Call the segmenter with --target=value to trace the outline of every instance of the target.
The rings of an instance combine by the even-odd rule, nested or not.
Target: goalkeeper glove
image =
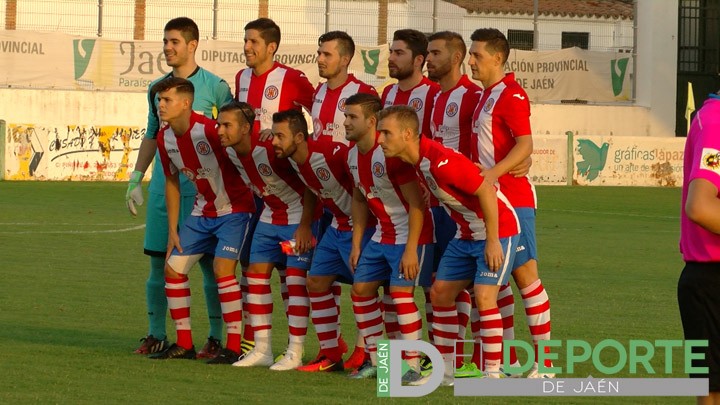
[[[135,205],[142,205],[144,201],[143,196],[141,183],[144,173],[136,170],[131,174],[126,195],[126,203],[128,208],[131,215],[136,216],[137,212]]]

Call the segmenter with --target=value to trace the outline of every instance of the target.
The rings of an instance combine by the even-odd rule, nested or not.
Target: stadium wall
[[[136,159],[136,151],[144,134],[147,112],[145,95],[137,93],[11,89],[0,89],[0,97],[7,106],[28,106],[23,108],[9,108],[0,119],[6,122],[3,138],[5,145],[3,178],[7,180],[111,180],[126,181]],[[663,138],[652,136],[649,111],[646,107],[533,104],[532,124],[535,142],[534,162],[530,175],[536,184],[561,185],[680,186],[682,182],[682,154],[685,138]]]

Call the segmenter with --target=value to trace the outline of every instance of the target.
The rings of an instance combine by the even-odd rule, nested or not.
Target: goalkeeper
[[[149,334],[141,339],[142,345],[134,351],[139,354],[149,354],[161,352],[167,348],[166,329],[167,297],[166,299],[164,272],[168,233],[167,214],[165,202],[165,178],[157,151],[156,136],[160,126],[157,110],[157,96],[148,91],[149,108],[147,129],[139,151],[134,171],[131,175],[126,195],[127,206],[133,217],[137,215],[136,205],[141,205],[143,201],[141,182],[145,172],[155,156],[155,163],[148,191],[144,253],[150,257],[150,273],[146,283],[146,295],[149,323]],[[181,17],[169,21],[165,26],[163,52],[172,71],[149,84],[151,89],[155,83],[170,77],[180,77],[188,79],[195,87],[194,110],[213,118],[220,106],[233,99],[228,84],[222,79],[197,65],[195,61],[195,53],[199,40],[199,31],[195,22],[189,18]],[[204,347],[198,353],[198,358],[213,358],[222,348],[220,338],[223,333],[222,314],[213,269],[213,257],[205,255],[200,261],[204,282],[204,288],[210,324],[209,337]],[[196,193],[194,185],[181,172],[180,226],[192,210]]]

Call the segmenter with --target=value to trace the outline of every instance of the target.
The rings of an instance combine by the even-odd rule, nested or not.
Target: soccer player
[[[709,396],[696,398],[698,404],[720,404],[720,323],[717,316],[720,311],[720,301],[717,293],[720,282],[720,185],[720,92],[710,95],[693,119],[685,145],[682,196],[680,248],[685,265],[678,282],[678,300],[685,340],[706,340],[709,344],[701,360],[693,361],[693,367],[708,367],[708,374],[690,374],[692,378],[709,378]]]
[[[435,98],[432,108],[429,137],[445,146],[458,151],[467,157],[471,157],[471,142],[472,116],[480,96],[481,88],[460,71],[467,52],[465,43],[461,35],[450,31],[436,32],[428,37],[428,53],[426,57],[428,77],[440,85],[440,89]],[[429,202],[435,225],[436,244],[434,269],[437,270],[441,258],[448,244],[455,236],[457,225],[435,196],[431,194]],[[473,311],[473,301],[469,292],[462,289],[456,300],[459,326],[459,340],[465,340],[466,325],[471,317],[475,319],[473,335],[479,339],[479,322],[477,308]],[[458,342],[456,352],[458,356],[457,365],[463,364],[456,373],[456,377],[474,377],[482,374],[479,369],[480,344],[476,344],[473,358],[477,363],[463,361],[464,343]],[[512,299],[512,290],[504,286],[500,293],[507,291]],[[430,366],[424,361],[425,370]]]
[[[253,128],[253,135],[264,141],[271,135],[272,115],[276,112],[294,108],[297,109],[304,108],[309,111],[312,103],[313,86],[302,72],[274,61],[274,56],[280,44],[281,36],[281,29],[272,19],[260,18],[247,23],[244,28],[245,34],[243,47],[247,68],[240,70],[236,75],[235,99],[250,104],[254,109],[256,122]],[[243,348],[250,348],[254,346],[253,326],[246,322],[243,340]],[[287,313],[288,301],[288,294],[285,281],[285,269],[278,269],[282,282],[281,292]],[[246,300],[248,287],[245,268],[240,282],[243,289],[243,303],[247,304]],[[243,259],[249,260],[249,248],[243,255]],[[268,142],[267,147],[272,147]]]
[[[317,62],[320,77],[327,80],[318,86],[314,94],[311,112],[313,123],[313,140],[317,141],[328,140],[348,145],[343,124],[344,120],[345,101],[352,95],[359,93],[378,94],[373,87],[357,79],[353,75],[348,73],[348,67],[355,53],[355,45],[351,36],[342,31],[331,31],[320,36],[318,40],[319,47],[317,53],[318,57]]]
[[[190,283],[187,275],[192,266],[205,254],[214,255],[213,266],[224,320],[227,327],[227,346],[209,364],[231,363],[240,353],[242,311],[239,284],[235,276],[235,270],[242,247],[247,237],[248,224],[255,209],[252,193],[242,180],[220,143],[215,121],[194,112],[192,108],[194,88],[189,80],[174,77],[158,82],[151,90],[158,98],[159,118],[168,123],[158,131],[157,143],[166,180],[166,202],[168,214],[168,257],[165,270],[168,304],[177,332],[177,342],[163,352],[150,355],[154,359],[170,359],[177,358],[194,359],[196,355],[192,339],[190,317]],[[194,183],[198,191],[193,210],[178,233],[181,193],[179,179],[180,171]]]
[[[150,258],[150,272],[146,284],[146,296],[149,324],[149,332],[135,352],[141,354],[150,354],[164,351],[169,346],[166,337],[166,323],[167,301],[165,290],[164,272],[168,230],[165,200],[165,179],[157,150],[156,136],[160,126],[157,109],[157,98],[153,91],[148,91],[148,122],[145,136],[142,141],[135,166],[135,170],[131,176],[126,195],[126,202],[131,215],[137,215],[135,205],[143,202],[141,182],[145,172],[155,156],[153,173],[148,190],[148,203],[144,251]],[[149,89],[159,82],[171,77],[181,77],[191,81],[195,89],[193,110],[214,118],[214,111],[232,98],[228,84],[222,79],[197,65],[195,56],[199,41],[199,31],[195,21],[185,17],[171,19],[164,28],[163,49],[167,63],[173,71],[152,82]],[[220,340],[223,332],[222,315],[212,264],[213,258],[208,255],[200,259],[200,267],[203,273],[204,289],[210,323],[209,337],[205,345],[198,353],[199,358],[213,358],[222,347]],[[197,189],[182,173],[180,179],[181,190],[180,223],[191,213]]]
[[[551,378],[554,374],[538,372],[537,357],[537,341],[551,339],[550,306],[548,296],[538,276],[537,253],[535,229],[536,193],[527,176],[517,177],[508,172],[531,155],[533,146],[530,124],[530,105],[527,94],[516,81],[513,73],[505,74],[504,67],[509,54],[509,45],[504,35],[496,29],[487,28],[474,31],[471,37],[472,42],[469,62],[474,80],[482,82],[484,90],[473,116],[474,158],[484,169],[482,173],[486,181],[497,184],[500,191],[507,197],[520,219],[521,232],[515,261],[512,265],[512,274],[522,297],[529,329],[536,349],[535,364],[527,378]]]
[[[519,227],[518,220],[512,208],[504,196],[495,189],[492,183],[483,178],[469,159],[453,150],[420,136],[418,132],[418,122],[413,110],[404,106],[394,106],[381,111],[378,118],[379,142],[388,158],[395,157],[414,165],[419,176],[429,189],[447,208],[450,215],[458,224],[457,237],[450,242],[441,260],[436,279],[432,286],[431,295],[434,317],[433,324],[435,345],[443,355],[446,373],[443,379],[443,385],[453,385],[453,354],[458,333],[457,312],[455,305],[456,297],[470,282],[474,283],[475,294],[481,317],[485,371],[485,376],[497,378],[504,376],[500,371],[502,333],[497,298],[499,288],[507,282],[517,243]],[[412,383],[421,385],[430,377]]]
[[[277,114],[277,119],[288,124],[279,126],[278,131],[274,131],[272,142],[278,157],[287,158],[298,173],[303,183],[317,195],[322,205],[332,213],[332,221],[316,248],[307,280],[307,285],[312,311],[312,320],[318,335],[321,350],[317,358],[297,370],[312,372],[343,371],[342,350],[339,346],[338,308],[331,287],[336,280],[352,285],[353,277],[348,263],[352,242],[352,229],[351,208],[353,181],[347,169],[348,148],[345,144],[329,141],[308,141],[307,124],[301,112],[294,110],[289,110]],[[370,232],[366,232],[365,242],[370,238]],[[360,361],[364,359],[364,353],[360,350]]]
[[[439,90],[439,86],[422,74],[428,44],[427,37],[422,32],[411,29],[402,29],[394,32],[388,63],[390,77],[397,79],[397,83],[385,88],[382,95],[382,102],[384,107],[395,105],[408,105],[414,108],[421,124],[422,134],[430,136],[430,116],[434,99]],[[394,339],[398,337],[399,329],[396,313],[392,300],[391,301],[386,293],[383,297],[386,331],[389,338]],[[429,294],[429,287],[425,292],[426,304],[425,302],[426,316],[428,324],[432,321],[432,315]],[[430,361],[424,359],[423,368],[427,368]]]
[[[264,207],[253,236],[249,260],[250,264],[246,275],[249,285],[246,303],[255,335],[255,347],[241,359],[232,365],[239,367],[270,366],[270,370],[283,371],[294,369],[302,364],[303,346],[307,330],[310,307],[306,284],[306,272],[310,268],[314,235],[312,225],[315,215],[314,204],[304,204],[304,198],[314,199],[312,192],[306,189],[287,159],[281,159],[276,156],[270,140],[260,141],[257,134],[246,137],[234,136],[242,117],[251,117],[246,103],[234,101],[221,107],[218,123],[222,136],[231,139],[227,144],[227,152],[243,178],[263,200]],[[275,363],[273,358],[271,340],[273,301],[270,285],[271,272],[276,265],[287,269],[286,281],[289,297],[287,311],[289,331],[289,345],[284,355]],[[297,255],[285,255],[279,243],[295,239]],[[285,122],[274,122],[272,132],[280,132]]]
[[[346,100],[345,126],[347,138],[357,144],[349,151],[348,164],[355,186],[352,205],[353,234],[350,264],[354,271],[354,280],[351,296],[357,325],[364,336],[371,360],[350,376],[354,378],[371,378],[377,376],[376,341],[382,334],[382,319],[377,293],[379,287],[388,283],[390,295],[397,310],[402,340],[417,340],[421,338],[422,321],[413,297],[414,286],[430,286],[433,247],[432,220],[422,198],[417,178],[412,167],[396,158],[386,158],[377,140],[375,114],[380,110],[381,102],[377,97],[360,92]],[[371,240],[363,249],[360,244],[371,212],[378,222]],[[419,376],[419,357],[417,352],[406,352],[406,360],[414,374]]]
[[[430,116],[434,99],[439,89],[438,85],[423,75],[422,71],[427,53],[428,45],[427,37],[422,32],[411,29],[402,29],[394,32],[388,63],[390,77],[397,79],[398,83],[385,87],[381,98],[384,107],[395,105],[409,105],[415,109],[421,124],[421,133],[426,136],[430,136]]]
[[[354,75],[348,73],[348,67],[355,51],[355,45],[353,39],[347,33],[340,31],[333,31],[321,35],[318,40],[318,65],[319,75],[327,81],[319,85],[314,94],[311,114],[314,130],[313,136],[309,143],[328,141],[341,143],[345,146],[350,145],[345,136],[344,121],[345,102],[348,97],[357,93],[366,93],[378,95],[374,88],[356,79]],[[364,340],[359,332],[354,351],[345,363],[346,369],[357,369],[365,360]],[[321,226],[323,235],[334,215],[326,207]],[[341,288],[338,283],[333,283],[333,293],[339,310]],[[343,350],[348,350],[342,338],[340,344]]]

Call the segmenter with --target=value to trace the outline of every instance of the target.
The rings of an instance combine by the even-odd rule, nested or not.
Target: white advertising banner
[[[532,158],[533,162],[529,173],[532,183],[536,185],[566,185],[568,182],[568,136],[551,136],[533,136],[533,143],[534,145]]]
[[[575,171],[573,177],[573,183],[580,185],[629,186],[654,186],[677,187],[682,186],[683,176],[683,159],[685,138],[618,137],[606,136],[575,136],[573,142],[573,158]]]
[[[0,33],[0,86],[28,88],[93,90],[144,92],[151,81],[168,72],[161,41],[122,41],[80,37],[57,33],[5,30]],[[608,102],[630,100],[632,59],[626,54],[587,51],[576,48],[570,48],[557,51],[532,52],[512,50],[506,69],[515,72],[517,81],[523,86],[532,101],[584,100],[592,102]],[[198,64],[225,79],[233,89],[236,72],[246,66],[241,42],[202,40],[196,53]],[[366,46],[358,44],[350,69],[359,79],[381,88],[389,82],[387,64],[389,53],[388,45]],[[276,57],[278,61],[303,71],[314,85],[320,82],[316,64],[317,44],[298,45],[281,43]]]

